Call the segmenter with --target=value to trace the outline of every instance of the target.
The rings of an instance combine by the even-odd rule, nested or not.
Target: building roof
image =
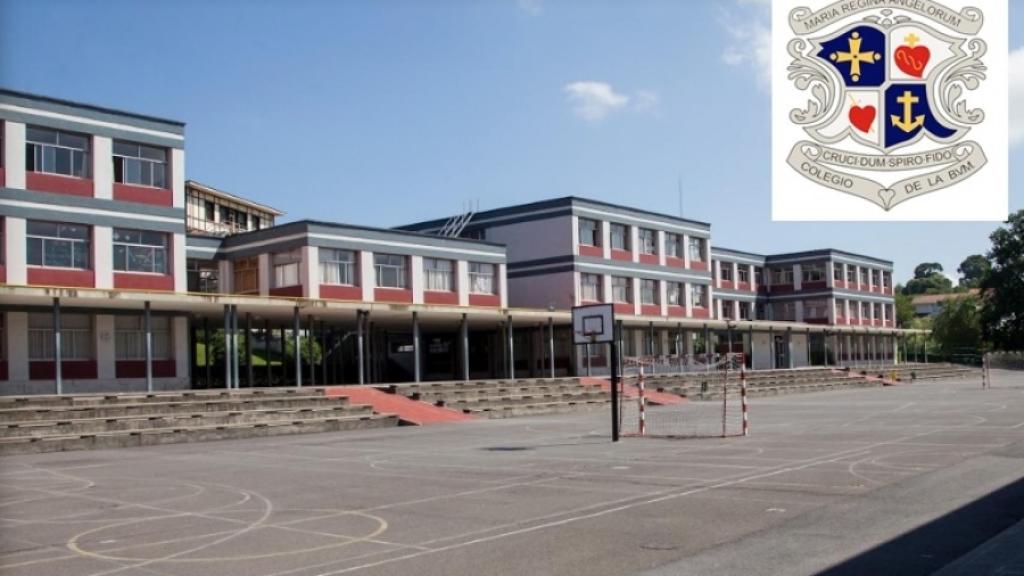
[[[193,180],[186,180],[186,188],[193,188],[200,191],[226,199],[239,204],[277,216],[281,216],[286,213],[277,209],[227,192],[198,182]]]
[[[317,227],[340,231],[354,231],[366,234],[370,237],[401,237],[416,238],[420,240],[441,245],[447,244],[484,246],[498,249],[504,254],[505,244],[496,242],[459,237],[452,238],[421,232],[382,228],[307,219],[304,219],[257,230],[247,231],[231,234],[225,238],[225,245],[235,245],[271,239],[296,233],[303,233]]]
[[[973,288],[965,292],[920,295],[912,297],[912,302],[913,306],[938,304],[950,300],[962,298],[968,296],[976,296],[981,293],[979,289]]]
[[[180,127],[184,127],[185,123],[180,121],[107,107],[48,96],[33,93],[18,91],[0,87],[0,95],[4,95],[58,105],[90,110],[107,114],[113,114],[152,122],[156,122],[174,125]]]

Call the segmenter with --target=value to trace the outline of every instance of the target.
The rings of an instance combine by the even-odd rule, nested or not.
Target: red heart
[[[920,79],[930,59],[930,51],[927,46],[921,45],[911,47],[906,45],[902,45],[894,52],[894,59],[900,70],[909,75]]]
[[[856,106],[851,107],[849,114],[849,119],[852,125],[859,130],[865,133],[869,133],[873,125],[877,111],[874,106],[869,105],[864,107]]]

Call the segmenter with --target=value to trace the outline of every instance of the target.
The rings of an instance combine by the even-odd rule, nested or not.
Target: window
[[[836,281],[843,281],[844,276],[843,271],[843,265],[840,263],[833,263],[833,279]]]
[[[260,230],[262,227],[262,222],[260,217],[256,215],[251,216],[253,230]]]
[[[399,288],[403,289],[407,287],[406,256],[383,254],[376,254],[374,258],[376,273],[376,283],[378,287],[387,288]]]
[[[689,252],[691,262],[704,262],[704,239],[700,238],[692,237],[690,239]]]
[[[852,319],[858,319],[860,316],[860,302],[850,301],[849,304],[850,311],[849,316]]]
[[[628,226],[620,224],[610,224],[610,234],[611,248],[615,250],[627,251],[630,250],[629,234],[629,230]]]
[[[87,360],[93,358],[93,330],[90,316],[83,314],[61,314],[61,354],[62,360]],[[54,346],[53,315],[48,313],[29,313],[29,360],[51,360],[55,358]]]
[[[641,304],[646,305],[658,305],[658,280],[653,280],[645,279],[641,281]]]
[[[38,127],[26,127],[26,167],[27,171],[85,178],[89,177],[89,138],[86,136]]]
[[[238,293],[247,292],[254,292],[259,290],[258,257],[251,257],[237,260],[233,262],[233,284],[234,292]]]
[[[339,285],[357,285],[356,266],[356,255],[355,251],[319,248],[320,272],[320,283]]]
[[[802,282],[820,282],[825,280],[825,274],[824,265],[820,263],[815,263],[811,264],[806,264],[801,267],[801,276]]]
[[[115,356],[117,360],[145,360],[146,356],[145,324],[143,316],[129,315],[115,316]],[[151,316],[150,321],[152,340],[152,359],[163,360],[171,358],[170,318],[165,316]]]
[[[293,286],[301,284],[300,276],[301,250],[297,249],[291,251],[282,253],[277,253],[272,256],[272,264],[274,272],[274,287],[281,287]]]
[[[828,317],[828,310],[829,302],[826,300],[808,300],[804,302],[804,319],[822,319]]]
[[[748,266],[742,264],[738,266],[738,276],[737,280],[741,283],[750,283],[750,270]]]
[[[683,248],[682,244],[683,238],[682,236],[674,233],[665,233],[665,252],[667,257],[682,258],[683,256]]]
[[[724,281],[733,281],[733,268],[731,263],[722,262],[719,264],[720,270],[720,279]]]
[[[602,302],[602,276],[595,274],[580,273],[580,297],[581,301],[592,302]]]
[[[846,282],[851,283],[855,283],[856,279],[856,270],[854,266],[846,265]]]
[[[215,221],[215,204],[211,201],[204,201],[204,215],[205,219],[211,222]]]
[[[755,282],[757,286],[762,286],[764,283],[764,271],[762,267],[758,266],[754,268],[754,276]]]
[[[613,302],[618,303],[632,303],[632,279],[624,277],[612,277],[612,292]]]
[[[38,266],[83,269],[90,269],[90,228],[84,225],[34,221],[28,221],[26,232],[27,265]]]
[[[792,267],[784,266],[780,267],[771,268],[770,272],[771,276],[771,281],[773,286],[786,285],[793,285],[793,272]]]
[[[496,294],[495,273],[496,268],[495,264],[470,262],[469,265],[469,292],[476,294]]]
[[[693,307],[707,307],[707,290],[705,285],[699,284],[693,284],[691,287],[691,299]]]
[[[113,148],[114,181],[120,183],[147,186],[159,188],[166,188],[167,161],[167,149],[114,140]]]
[[[647,254],[657,254],[657,232],[653,230],[640,228],[638,231],[639,246],[642,253]]]
[[[881,284],[884,289],[889,289],[891,284],[891,274],[887,272],[881,272]]]
[[[751,311],[751,303],[740,301],[739,304],[739,320],[752,320]]]
[[[727,300],[721,300],[722,312],[722,319],[730,320],[733,319],[733,311],[734,306],[733,301]]]
[[[796,317],[795,312],[795,306],[793,302],[782,302],[780,303],[776,303],[772,305],[773,313],[773,320],[782,321],[795,321]]]
[[[225,206],[220,206],[220,223],[235,229],[244,230],[248,230],[248,215],[245,211],[238,210]]]
[[[451,260],[428,258],[423,258],[424,284],[424,289],[428,291],[434,291],[449,292],[453,291],[455,287],[454,274],[454,266]]]
[[[206,260],[188,259],[186,264],[187,272],[187,289],[189,292],[212,293],[219,293],[219,267],[217,262]]]
[[[155,232],[120,229],[114,228],[113,233],[113,267],[115,271],[161,274],[167,274],[167,238],[166,234]]]
[[[581,245],[594,246],[600,246],[600,225],[598,221],[584,218],[579,218],[578,222],[579,230],[579,242]]]
[[[869,283],[869,270],[865,268],[860,268],[860,284],[867,286]]]
[[[685,304],[683,298],[683,284],[676,282],[668,282],[666,285],[666,296],[667,304],[671,306],[682,306]]]

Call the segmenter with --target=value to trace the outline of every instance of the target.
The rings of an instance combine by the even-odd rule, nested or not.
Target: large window
[[[828,317],[828,312],[829,302],[826,300],[808,300],[804,302],[804,319],[822,319]]]
[[[739,320],[752,320],[751,309],[751,303],[740,301],[739,304]]]
[[[87,136],[43,128],[26,127],[26,170],[32,172],[48,173],[83,178],[89,177],[89,140]]]
[[[582,301],[593,302],[602,302],[602,279],[600,275],[583,273],[580,276],[580,297]]]
[[[657,232],[654,230],[640,228],[638,232],[639,247],[642,253],[647,254],[658,254],[657,243]]]
[[[449,292],[454,291],[455,287],[454,272],[454,264],[452,260],[429,258],[423,258],[424,285],[424,289],[428,291],[434,291]]]
[[[320,272],[320,281],[325,284],[344,285],[357,285],[356,264],[356,255],[355,251],[319,248]]]
[[[693,307],[707,307],[707,290],[705,285],[701,284],[691,284],[691,301]]]
[[[722,281],[733,281],[733,267],[731,263],[725,262],[720,262],[719,266],[720,268],[720,272],[719,276]]]
[[[117,360],[145,360],[146,356],[145,341],[145,330],[144,317],[135,315],[115,316],[115,354]],[[150,323],[152,338],[152,359],[162,360],[171,358],[170,318],[165,316],[151,316]]]
[[[665,233],[665,252],[667,257],[682,258],[683,256],[683,238],[681,235],[673,233]]]
[[[671,306],[681,306],[685,305],[683,293],[683,284],[678,282],[668,282],[666,285],[666,296],[667,304]]]
[[[83,314],[66,314],[61,314],[61,354],[62,360],[83,360],[92,359],[94,354],[92,322],[90,316]],[[28,338],[29,360],[53,360],[55,356],[54,348],[53,315],[48,313],[29,313],[29,321]]]
[[[406,257],[401,255],[381,254],[375,254],[374,257],[376,273],[376,286],[384,288],[399,288],[404,289],[407,285],[407,270]]]
[[[610,236],[611,248],[615,250],[628,251],[630,250],[629,226],[620,224],[610,224]]]
[[[849,317],[854,320],[859,319],[860,317],[860,302],[854,301],[849,301]]]
[[[839,263],[833,263],[833,279],[836,281],[844,281],[843,264]]]
[[[788,266],[771,268],[770,275],[771,273],[771,282],[773,286],[786,285],[793,285],[793,272],[792,267]]]
[[[764,284],[764,269],[759,266],[755,266],[754,271],[754,280],[756,285],[760,286]]]
[[[729,300],[721,300],[722,315],[722,319],[729,320],[733,320],[734,305],[733,301]]]
[[[772,319],[778,321],[795,321],[796,318],[795,313],[795,304],[792,302],[777,302],[772,305],[773,313]]]
[[[302,257],[300,248],[286,252],[273,254],[272,259],[272,263],[274,274],[274,287],[282,287],[295,286],[301,284],[300,274],[301,260]]]
[[[695,237],[691,237],[689,247],[690,262],[700,262],[704,261],[704,239]]]
[[[114,180],[118,183],[147,186],[161,188],[166,188],[167,172],[167,149],[120,141],[113,141],[113,151]]]
[[[612,292],[613,302],[618,303],[632,303],[632,279],[625,277],[612,277]]]
[[[801,267],[801,278],[802,282],[821,282],[825,280],[825,266],[821,263],[813,263],[811,264],[806,264]]]
[[[737,281],[741,283],[750,283],[750,271],[748,265],[740,264],[737,269],[738,273]]]
[[[601,246],[600,237],[600,223],[595,220],[583,218],[579,218],[579,242],[581,245],[594,246]]]
[[[26,232],[27,265],[38,266],[83,269],[90,269],[90,228],[84,225],[34,221],[28,221]]]
[[[865,268],[860,268],[860,283],[864,286],[869,285],[869,269]]]
[[[471,293],[476,294],[484,294],[491,295],[497,293],[495,280],[496,272],[496,268],[495,264],[470,262],[469,265],[469,288]]]
[[[113,267],[114,271],[166,274],[167,270],[167,235],[163,233],[144,231],[120,229],[114,228],[113,233]]]
[[[641,304],[646,305],[658,305],[658,281],[656,280],[643,279],[641,282]]]
[[[233,288],[235,293],[252,292],[259,290],[259,282],[258,257],[241,258],[233,262]]]

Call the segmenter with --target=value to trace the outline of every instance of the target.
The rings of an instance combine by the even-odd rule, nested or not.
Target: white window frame
[[[614,223],[610,223],[609,228],[610,247],[612,250],[625,251],[631,251],[630,240],[630,229],[629,225]],[[621,237],[621,246],[616,246],[616,238]],[[616,233],[617,229],[622,230],[621,234]]]
[[[580,300],[587,302],[602,302],[602,276],[598,274],[586,273],[580,273]]]
[[[403,255],[380,253],[382,254],[374,254],[374,262],[376,286],[381,288],[402,289],[407,289],[408,285],[408,257]],[[395,275],[396,281],[394,285],[383,283],[382,279],[384,273],[390,273]]]
[[[641,305],[646,305],[651,306],[659,304],[658,293],[659,291],[658,280],[642,279],[640,280],[641,286]]]
[[[683,295],[684,285],[678,282],[668,282],[666,285],[666,300],[669,306],[683,306],[685,303]]]
[[[705,285],[701,284],[691,284],[691,301],[693,307],[706,308],[708,304],[707,299],[707,289]]]
[[[704,239],[699,237],[690,237],[690,243],[688,248],[691,262],[702,262],[705,260],[704,249]]]
[[[657,255],[658,253],[657,239],[658,235],[656,230],[644,228],[638,228],[638,240],[640,252],[647,255]]]
[[[629,304],[633,303],[632,286],[632,278],[612,276],[612,302],[617,303]]]
[[[168,149],[129,141],[113,140],[113,146],[112,161],[115,183],[158,189],[168,189],[167,179]],[[140,182],[128,182],[128,164],[133,162],[139,164]],[[163,154],[163,160],[144,156],[143,150],[157,152]],[[135,155],[128,155],[127,153],[118,151],[118,147],[132,147],[136,149]],[[117,159],[121,159],[120,174],[117,172]],[[156,183],[158,173],[162,183]],[[148,182],[144,182],[146,173],[148,176]]]
[[[91,316],[84,314],[66,314],[61,314],[61,356],[63,361],[93,360],[95,356],[93,321]],[[53,315],[49,313],[30,313],[28,324],[28,354],[31,361],[55,360],[54,345]]]
[[[91,253],[92,243],[91,239],[92,231],[90,226],[70,223],[30,220],[26,224],[26,264],[31,267],[57,269],[80,270],[91,270],[92,258]],[[54,249],[54,245],[68,243],[71,257],[70,266],[47,264],[47,253]],[[33,224],[48,224],[57,226],[57,236],[28,232]],[[61,236],[61,227],[77,227],[85,230],[85,238],[78,238]],[[29,254],[29,244],[34,240],[38,240],[40,244],[40,263],[32,263]],[[75,266],[75,254],[85,254],[85,266]]]
[[[86,179],[90,178],[91,158],[90,149],[91,137],[87,135],[40,126],[26,126],[26,158],[32,158],[33,167],[31,172]],[[58,152],[68,150],[70,166],[70,172],[66,173],[57,171],[56,166],[56,156]],[[32,130],[46,131],[54,133],[56,142],[43,142],[30,139]],[[66,143],[62,143],[62,136],[69,138],[83,138],[85,142],[84,147],[80,148]],[[76,174],[76,155],[78,155],[81,168]],[[47,157],[48,153],[52,156],[48,161]]]
[[[290,251],[273,254],[271,258],[275,288],[297,286],[302,284],[301,271],[302,252],[301,249],[295,249]]]
[[[600,221],[588,218],[578,218],[578,232],[579,244],[587,246],[597,247],[601,247],[601,225]],[[584,230],[588,228],[591,224],[593,227],[593,242],[587,242],[584,238]]]
[[[115,319],[115,360],[145,360],[145,340],[144,317],[140,315],[117,315]],[[171,317],[155,315],[151,317],[152,355],[153,360],[167,360],[172,358],[171,351]]]
[[[113,232],[112,249],[113,270],[117,272],[162,275],[166,275],[169,269],[168,252],[168,241],[167,234],[155,232],[139,230],[115,228]],[[149,269],[132,269],[133,253],[148,253]],[[162,244],[146,243],[145,239],[146,235],[156,235],[161,238]],[[123,237],[130,234],[138,234],[138,241],[130,241],[123,238],[119,239],[119,235]],[[162,266],[157,266],[157,255],[162,255]],[[119,259],[118,255],[118,247],[123,248],[123,253]]]
[[[667,232],[665,234],[665,250],[666,256],[681,259],[683,255],[681,243],[683,236],[675,233]]]
[[[495,295],[497,291],[496,277],[497,275],[497,265],[492,263],[468,262],[469,274],[469,292],[472,294]]]
[[[423,272],[424,290],[432,292],[454,292],[456,287],[455,276],[454,277],[456,265],[454,261],[448,259],[432,258],[423,258]]]
[[[319,255],[320,280],[321,284],[352,286],[358,285],[357,262],[357,252],[351,250],[341,249],[320,248],[318,251]]]
[[[820,263],[815,264],[808,264],[801,267],[801,278],[802,282],[820,282],[825,281],[825,265]]]

